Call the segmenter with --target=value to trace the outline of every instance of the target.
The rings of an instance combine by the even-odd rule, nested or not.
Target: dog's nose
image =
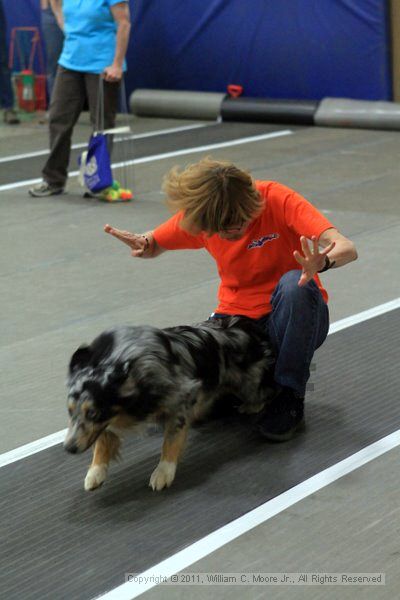
[[[76,443],[74,442],[64,442],[64,448],[67,452],[72,453],[74,454],[78,452],[78,447]]]

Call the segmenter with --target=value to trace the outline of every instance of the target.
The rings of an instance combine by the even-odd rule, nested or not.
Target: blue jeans
[[[0,0],[0,104],[1,108],[8,109],[13,108],[14,104],[14,96],[11,81],[11,75],[8,66],[8,56],[6,40],[6,22],[2,0]]]
[[[327,336],[329,328],[329,313],[328,308],[316,283],[312,280],[303,287],[298,286],[301,270],[292,270],[283,275],[277,285],[271,298],[272,312],[258,319],[257,323],[265,329],[276,354],[276,361],[274,379],[279,385],[292,388],[300,398],[305,396],[306,384],[310,376],[310,366],[315,350],[323,343]],[[227,316],[215,312],[213,318]]]

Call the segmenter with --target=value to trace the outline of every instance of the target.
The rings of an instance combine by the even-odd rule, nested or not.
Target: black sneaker
[[[45,197],[49,196],[62,194],[64,191],[64,187],[51,185],[45,181],[42,181],[34,186],[28,190],[30,195],[34,197]]]
[[[290,440],[296,432],[304,427],[304,398],[298,398],[292,389],[283,387],[271,402],[265,408],[260,414],[257,423],[257,429],[265,438],[271,441],[281,442]]]

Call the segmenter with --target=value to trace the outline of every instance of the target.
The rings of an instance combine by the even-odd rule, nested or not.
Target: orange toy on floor
[[[113,185],[99,192],[96,196],[99,200],[110,202],[124,202],[129,201],[133,198],[133,194],[131,190],[122,188],[119,182],[114,180]]]

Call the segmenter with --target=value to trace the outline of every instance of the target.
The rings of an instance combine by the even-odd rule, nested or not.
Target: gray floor
[[[0,192],[0,272],[2,296],[0,358],[3,374],[0,382],[1,452],[6,451],[66,427],[64,380],[69,355],[82,342],[95,336],[102,329],[117,322],[150,323],[160,326],[201,320],[213,309],[217,282],[216,269],[204,252],[170,253],[155,261],[132,261],[126,249],[101,231],[105,222],[140,232],[162,221],[168,214],[159,191],[163,175],[172,165],[197,161],[199,153],[135,166],[135,201],[127,205],[110,205],[82,199],[77,183],[72,180],[69,195],[48,199],[31,199],[23,188]],[[306,127],[294,129],[291,136],[213,151],[213,156],[232,160],[251,171],[256,178],[276,179],[299,190],[331,218],[341,231],[355,241],[359,252],[358,262],[324,275],[330,298],[331,317],[334,321],[399,297],[400,177],[398,166],[400,140],[399,133]],[[367,598],[394,598],[399,587],[397,515],[393,507],[396,479],[391,473],[395,466],[395,451],[305,500],[188,570],[221,571],[387,571],[386,588],[283,588],[190,588],[190,593],[202,598],[210,595],[210,589],[223,598],[224,593],[248,598],[284,596],[318,598],[325,597],[346,598],[357,594]],[[40,124],[25,124],[19,128],[0,128],[0,157],[46,149],[46,127]],[[188,121],[138,120],[134,122],[135,134],[189,124]],[[0,163],[0,185],[10,182],[10,173],[15,172],[15,182],[22,178],[15,164]],[[89,129],[85,119],[77,129],[75,142],[87,140]],[[168,598],[180,598],[186,588],[168,590]],[[353,538],[351,524],[364,535]],[[198,145],[198,133],[193,132],[192,146]],[[277,130],[261,125],[253,131]],[[146,595],[167,593],[164,587]],[[385,366],[377,377],[385,378]],[[362,511],[356,509],[362,500]]]

